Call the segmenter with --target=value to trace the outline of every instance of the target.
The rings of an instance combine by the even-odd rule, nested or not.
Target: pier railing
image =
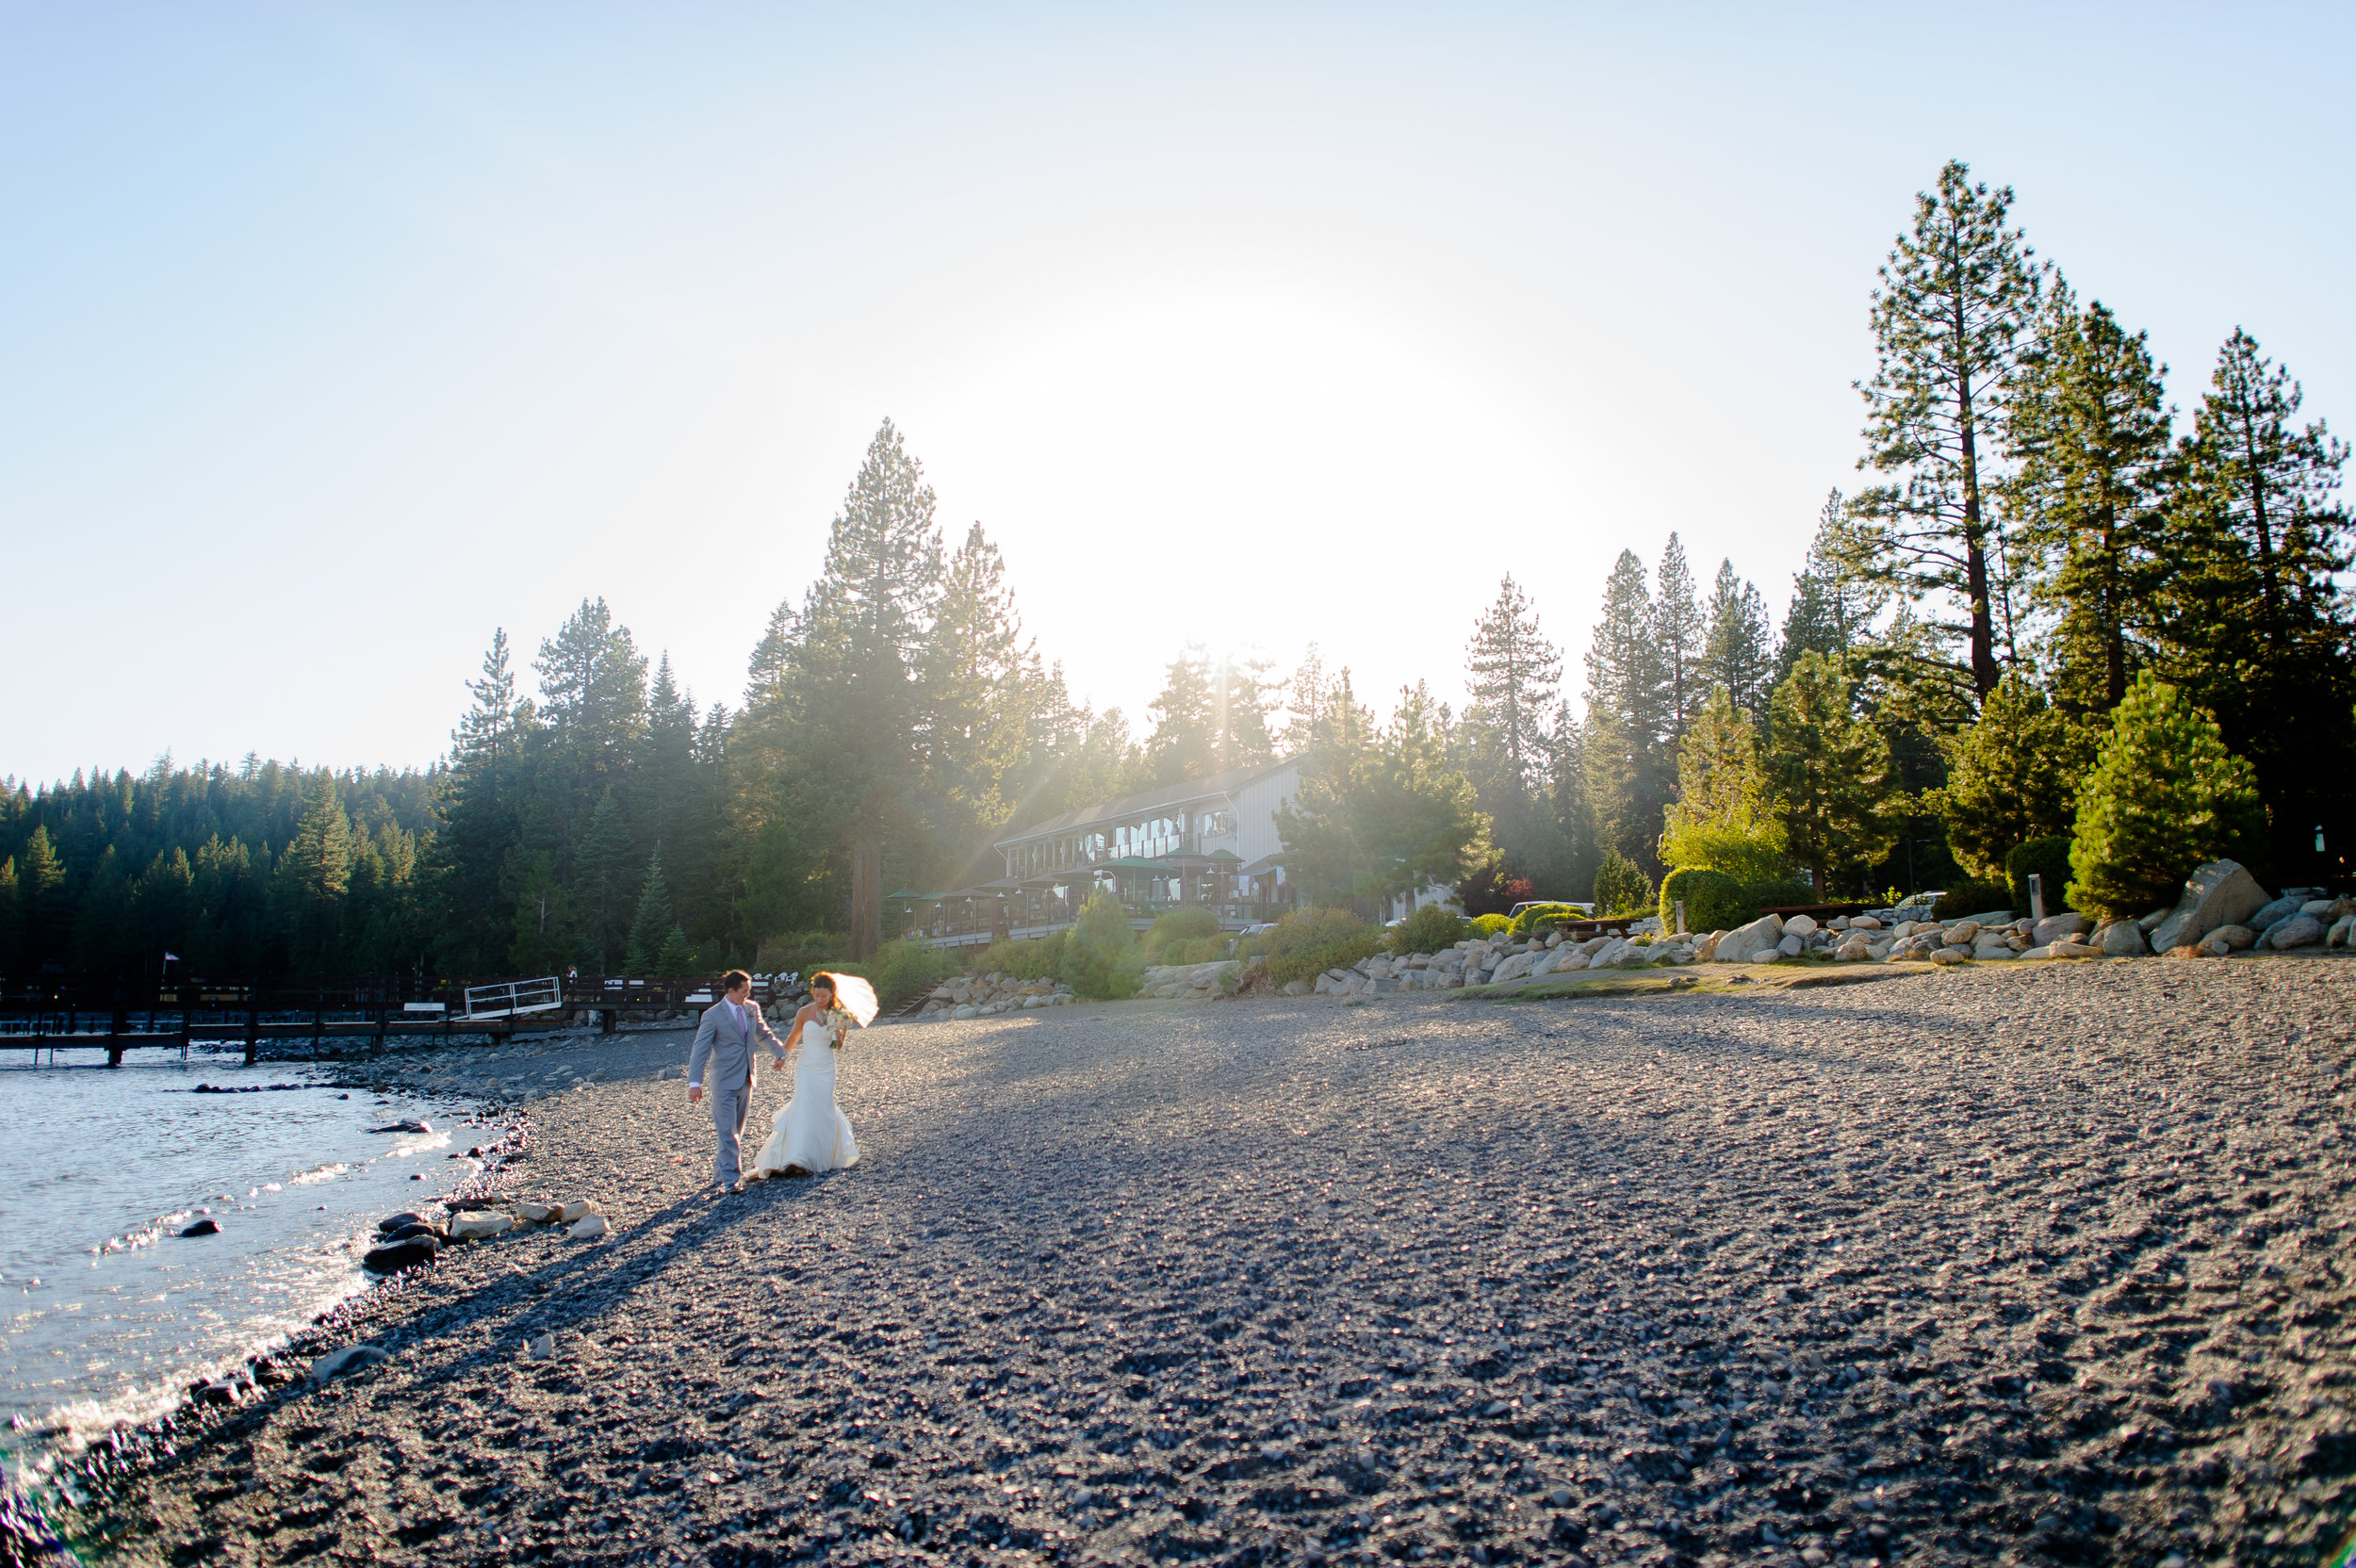
[[[664,977],[568,976],[288,976],[227,980],[201,976],[168,979],[45,975],[0,978],[0,1049],[105,1049],[117,1064],[126,1050],[152,1047],[185,1049],[192,1041],[240,1041],[250,1061],[264,1039],[352,1037],[376,1044],[393,1038],[592,1027],[610,1033],[621,1023],[709,1005],[720,996],[718,974]],[[799,993],[800,975],[756,975],[753,1000],[763,1004]]]

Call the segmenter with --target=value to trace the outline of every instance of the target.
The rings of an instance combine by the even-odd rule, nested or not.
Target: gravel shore
[[[529,1154],[497,1174],[514,1197],[599,1200],[614,1231],[595,1243],[540,1231],[454,1250],[332,1326],[391,1352],[385,1364],[183,1421],[169,1454],[116,1474],[65,1527],[112,1562],[1955,1562],[2314,1563],[2349,1528],[2356,1451],[2348,1251],[2356,963],[2284,959],[2011,966],[1910,974],[1849,988],[1502,1003],[1445,997],[1095,1005],[866,1031],[845,1051],[841,1095],[864,1155],[855,1170],[712,1196],[709,1116],[654,1070],[685,1058],[684,1035],[579,1045],[611,1081],[529,1099]],[[786,1087],[775,1074],[757,1092],[761,1129]]]

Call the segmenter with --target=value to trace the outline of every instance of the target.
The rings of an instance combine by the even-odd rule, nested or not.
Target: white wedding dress
[[[794,1166],[814,1174],[852,1167],[859,1158],[851,1124],[835,1103],[836,1052],[831,1027],[815,1021],[804,1025],[799,1042],[794,1093],[773,1119],[773,1132],[753,1162],[756,1172],[772,1177]]]

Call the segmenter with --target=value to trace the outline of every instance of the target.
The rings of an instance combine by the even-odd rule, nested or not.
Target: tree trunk
[[[875,958],[880,947],[882,850],[879,839],[864,835],[854,841],[851,856],[851,922],[850,941],[854,962]]]

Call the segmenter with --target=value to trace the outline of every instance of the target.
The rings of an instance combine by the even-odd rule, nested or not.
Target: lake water
[[[378,1218],[448,1189],[475,1164],[448,1156],[495,1135],[468,1121],[469,1106],[321,1086],[241,1094],[192,1094],[200,1082],[230,1086],[318,1082],[302,1063],[243,1066],[239,1055],[194,1053],[105,1069],[103,1054],[62,1053],[57,1067],[0,1067],[0,1446],[17,1465],[32,1462],[36,1446],[164,1413],[196,1379],[225,1369],[365,1286],[358,1261]],[[430,1135],[387,1135],[368,1130],[402,1118],[430,1122]],[[218,1218],[221,1233],[184,1239],[176,1233],[204,1215]]]

